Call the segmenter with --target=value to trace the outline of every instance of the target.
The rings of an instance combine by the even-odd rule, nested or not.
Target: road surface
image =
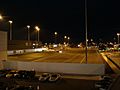
[[[63,52],[62,53],[56,52],[42,52],[34,53],[24,54],[20,55],[8,56],[8,60],[23,61],[39,62],[51,62],[55,63],[53,62],[62,63],[79,63],[83,64],[81,63],[86,63],[85,54],[85,50],[80,48],[70,48],[66,50],[61,51]],[[95,63],[99,64],[103,63],[103,59],[99,53],[98,53],[97,49],[93,48],[91,49],[89,49],[88,52],[88,61],[86,62],[93,64],[97,64]]]

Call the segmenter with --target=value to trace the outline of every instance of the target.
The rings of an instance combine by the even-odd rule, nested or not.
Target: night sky
[[[35,31],[34,26],[37,25],[40,27],[40,39],[43,43],[48,42],[54,42],[54,31],[58,32],[58,42],[62,41],[65,35],[70,37],[71,38],[70,42],[76,43],[83,42],[85,39],[85,16],[84,11],[85,13],[85,7],[84,9],[85,4],[84,0],[3,0],[5,1],[0,1],[0,13],[4,16],[4,20],[0,22],[0,29],[9,33],[9,25],[8,21],[9,19],[13,20],[13,39],[16,40],[27,40],[27,31],[26,27],[27,25],[31,25],[31,38],[32,40],[36,40],[37,35]],[[116,33],[120,31],[120,1],[118,0],[87,0],[87,4],[88,14],[87,19],[88,17],[88,39],[92,39],[91,38],[95,41],[103,40],[104,41],[112,41],[116,40],[117,42],[117,37]]]

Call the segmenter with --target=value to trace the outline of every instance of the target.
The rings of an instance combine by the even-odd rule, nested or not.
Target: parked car
[[[15,78],[22,79],[30,79],[35,77],[35,71],[31,71],[21,70],[19,71],[18,72],[18,73]]]
[[[0,77],[5,77],[7,73],[8,73],[12,70],[8,70],[5,69],[1,70],[0,71]]]
[[[39,81],[43,81],[41,82],[46,81],[49,79],[50,75],[49,73],[44,73],[40,75],[39,80]]]
[[[99,81],[95,83],[95,87],[99,88],[99,90],[107,90],[113,81],[112,77],[108,76],[102,76],[102,79]]]
[[[99,88],[104,87],[109,87],[110,83],[103,80],[101,80],[95,83],[95,87]]]
[[[61,78],[61,75],[59,74],[50,74],[49,82],[50,81],[51,82],[55,82]]]
[[[14,78],[17,74],[18,76],[18,71],[14,70],[11,70],[10,72],[6,74],[6,77],[9,78]]]
[[[112,83],[113,79],[112,77],[108,76],[103,76],[102,80],[104,80],[108,82]]]
[[[17,87],[11,90],[33,90],[35,89],[31,86],[20,86],[18,87]]]

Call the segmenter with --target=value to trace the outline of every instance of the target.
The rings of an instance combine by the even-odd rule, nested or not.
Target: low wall
[[[53,63],[37,62],[18,62],[10,61],[12,62],[5,61],[4,63],[3,61],[4,68],[10,68],[20,70],[32,70],[34,69],[35,71],[42,72],[55,72],[59,73],[72,74],[77,74],[92,75],[103,75],[105,71],[105,67],[104,64],[87,64],[71,63]]]

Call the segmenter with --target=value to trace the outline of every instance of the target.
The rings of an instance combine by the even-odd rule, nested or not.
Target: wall
[[[76,74],[91,75],[103,75],[105,71],[105,67],[104,64],[86,64],[70,63],[53,63],[37,62],[22,62],[8,61],[10,62],[6,61],[8,62],[4,62],[4,67],[6,68],[10,68],[20,70],[32,70],[34,69],[35,71],[42,72],[54,72],[61,73],[72,74]]]

